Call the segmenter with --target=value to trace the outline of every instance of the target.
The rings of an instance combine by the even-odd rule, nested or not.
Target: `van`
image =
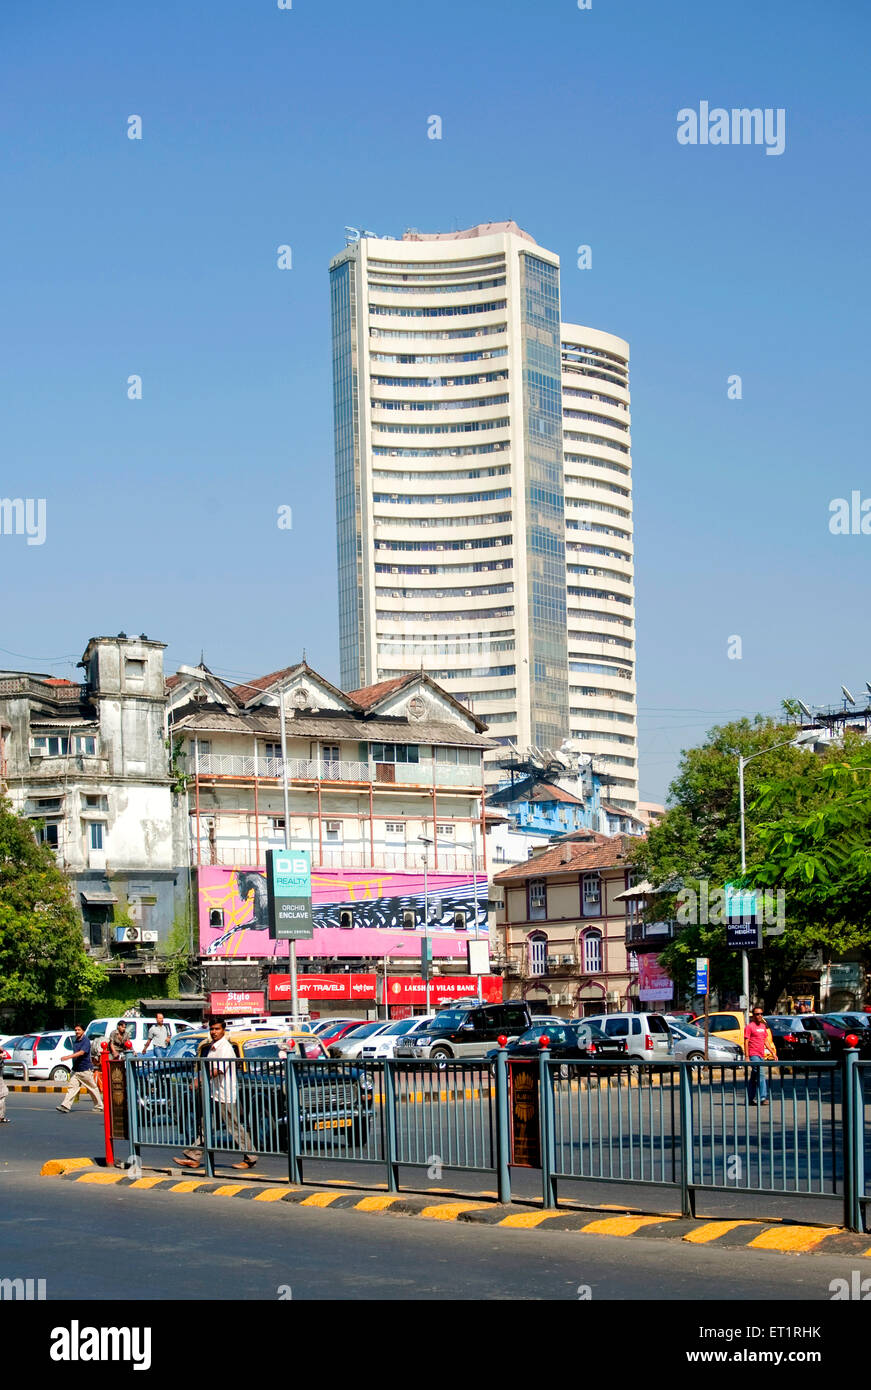
[[[627,1054],[631,1060],[644,1061],[674,1061],[674,1055],[672,1034],[663,1015],[655,1013],[614,1013],[598,1015],[588,1015],[576,1022],[598,1024],[608,1037],[624,1038],[627,1045]]]
[[[132,1050],[138,1054],[142,1053],[148,1038],[148,1029],[157,1021],[154,1016],[146,1017],[112,1017],[91,1020],[85,1029],[85,1033],[92,1043],[96,1043],[98,1048],[104,1041],[108,1043],[109,1036],[121,1021],[125,1021],[127,1034],[132,1044]],[[187,1030],[196,1025],[187,1020],[164,1016],[164,1022],[170,1030],[170,1040],[179,1032]]]

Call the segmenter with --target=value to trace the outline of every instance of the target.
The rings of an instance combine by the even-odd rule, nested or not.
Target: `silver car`
[[[361,1022],[360,1026],[353,1029],[342,1038],[335,1042],[328,1044],[329,1055],[334,1058],[354,1058],[360,1055],[364,1044],[386,1030],[391,1024],[387,1021],[379,1021]]]
[[[669,1019],[668,1025],[672,1035],[674,1057],[676,1061],[687,1061],[704,1060],[705,1054],[704,1029],[692,1023],[686,1022],[676,1023]],[[714,1062],[735,1062],[744,1060],[743,1051],[738,1045],[709,1032],[708,1051],[708,1060]]]

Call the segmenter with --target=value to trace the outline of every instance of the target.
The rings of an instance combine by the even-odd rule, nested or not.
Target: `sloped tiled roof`
[[[388,680],[369,686],[346,692],[349,699],[364,709],[370,708],[386,695],[393,692],[410,680],[417,679],[417,673],[409,673],[408,675]]]
[[[562,838],[545,851],[518,865],[512,866],[494,876],[494,882],[498,883],[575,872],[581,870],[622,867],[626,852],[626,837],[621,835],[605,836],[591,832],[580,832],[575,836]],[[570,848],[570,857],[567,863],[563,858],[566,847]]]

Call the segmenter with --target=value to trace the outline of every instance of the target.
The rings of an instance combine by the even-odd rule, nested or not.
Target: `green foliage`
[[[831,955],[871,943],[871,853],[868,846],[871,811],[871,765],[871,747],[848,737],[843,749],[834,746],[821,755],[783,744],[795,736],[796,728],[759,716],[712,729],[702,746],[685,752],[669,794],[669,811],[631,855],[639,871],[656,886],[674,881],[675,893],[659,895],[646,914],[649,920],[674,918],[678,887],[696,889],[703,878],[713,887],[741,880],[738,758],[770,750],[745,767],[747,884],[785,892],[786,931],[778,937],[763,937],[763,950],[750,952],[751,991],[771,1008],[806,954],[815,948]],[[716,988],[740,992],[740,955],[726,946],[726,927],[688,923],[661,953],[662,961],[681,989],[689,989],[695,956],[710,956],[712,980]]]
[[[178,998],[180,991],[180,976],[193,958],[191,951],[190,913],[186,909],[176,913],[169,931],[162,946],[161,955],[167,959],[167,993],[169,997]]]
[[[36,843],[30,823],[15,814],[7,800],[0,799],[0,1007],[13,1010],[15,1017],[30,1021],[61,1010],[73,1002],[91,998],[107,978],[103,967],[89,959],[85,951],[81,921],[72,900],[66,878],[58,868],[49,847]]]
[[[169,753],[169,770],[173,780],[171,790],[176,794],[184,794],[187,789],[190,777],[183,769],[182,763],[187,757],[187,753],[183,751],[184,737],[179,736],[173,739],[166,739],[165,745]]]

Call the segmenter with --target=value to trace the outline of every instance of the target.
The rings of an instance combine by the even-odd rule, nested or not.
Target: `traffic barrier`
[[[870,1141],[865,1088],[871,1086],[871,1063],[860,1063],[854,1048],[837,1061],[761,1064],[768,1087],[767,1104],[752,1092],[759,1077],[749,1063],[556,1061],[546,1046],[531,1060],[512,1058],[502,1046],[492,1060],[310,1060],[299,1057],[204,1060],[132,1057],[126,1062],[128,1126],[133,1160],[140,1163],[143,1147],[201,1150],[207,1178],[230,1152],[286,1157],[289,1183],[300,1186],[310,1162],[381,1165],[389,1194],[399,1192],[401,1168],[425,1169],[431,1181],[447,1169],[491,1175],[501,1203],[511,1200],[510,1165],[540,1168],[544,1209],[557,1209],[564,1184],[577,1181],[674,1190],[682,1217],[695,1217],[699,1191],[789,1196],[803,1205],[814,1198],[842,1199],[846,1228],[863,1232],[868,1202],[863,1154]]]

